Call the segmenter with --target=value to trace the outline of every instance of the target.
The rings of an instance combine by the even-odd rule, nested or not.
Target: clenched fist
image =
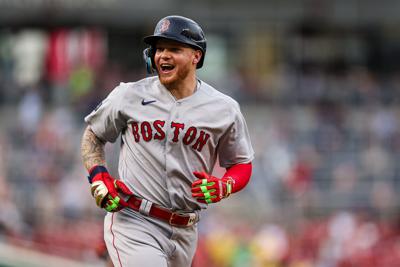
[[[97,206],[104,209],[109,212],[115,212],[120,210],[128,205],[124,199],[119,196],[119,192],[129,196],[134,194],[130,190],[122,181],[114,179],[115,178],[111,177],[107,170],[104,166],[94,166],[90,171],[89,181],[91,184],[91,193],[95,200]]]
[[[221,179],[210,175],[204,172],[192,172],[198,179],[192,183],[192,195],[198,202],[203,203],[215,203],[220,201],[223,199],[228,197],[232,192],[234,181],[231,177],[225,177]]]

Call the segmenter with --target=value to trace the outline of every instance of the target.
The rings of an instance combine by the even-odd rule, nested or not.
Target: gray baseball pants
[[[118,212],[106,214],[104,222],[104,237],[109,254],[115,267],[190,267],[197,245],[197,225],[185,228],[174,227],[165,222],[149,217],[143,215],[138,212],[126,208]]]

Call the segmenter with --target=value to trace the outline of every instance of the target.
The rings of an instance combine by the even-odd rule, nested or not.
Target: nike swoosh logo
[[[152,100],[146,101],[145,100],[144,98],[141,103],[142,105],[146,105],[156,102],[156,100]]]

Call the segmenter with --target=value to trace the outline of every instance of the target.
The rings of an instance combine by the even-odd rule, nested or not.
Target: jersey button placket
[[[168,165],[170,163],[169,158],[171,155],[173,149],[174,141],[173,143],[174,134],[174,130],[171,126],[172,123],[177,121],[179,112],[178,109],[178,103],[180,102],[175,102],[171,108],[169,118],[167,122],[168,124],[166,128],[165,159],[166,184],[168,189],[167,191],[171,194],[171,189],[170,188],[172,187],[171,182],[171,178],[172,178],[170,174],[171,170],[171,168],[173,168]],[[170,202],[173,207],[175,203]],[[169,198],[171,201],[171,195],[169,195]]]

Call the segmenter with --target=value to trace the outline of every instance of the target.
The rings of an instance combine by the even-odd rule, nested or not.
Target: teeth
[[[166,70],[170,70],[174,68],[174,66],[170,64],[164,63],[160,65],[163,70],[168,69]]]

